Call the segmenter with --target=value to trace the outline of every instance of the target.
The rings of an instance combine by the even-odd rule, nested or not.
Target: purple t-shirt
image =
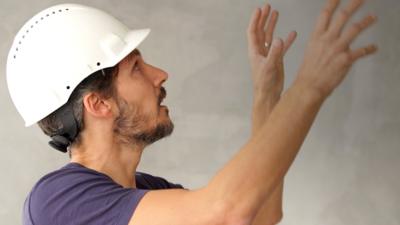
[[[107,175],[85,167],[77,163],[69,163],[63,167],[42,177],[36,184],[26,198],[23,210],[23,225],[98,225],[102,224],[113,225],[127,225],[133,213],[141,199],[147,191],[157,189],[184,188],[179,184],[170,183],[163,178],[154,176],[144,173],[136,172],[135,176],[137,188],[125,188],[115,182]]]

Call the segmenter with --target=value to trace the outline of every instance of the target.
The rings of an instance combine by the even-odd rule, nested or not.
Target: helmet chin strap
[[[56,117],[60,118],[62,124],[62,128],[58,130],[56,135],[51,136],[52,141],[49,141],[49,145],[55,149],[64,153],[66,153],[68,148],[76,137],[78,133],[78,126],[75,118],[73,112],[72,106],[69,104],[63,106],[60,110],[58,110]]]

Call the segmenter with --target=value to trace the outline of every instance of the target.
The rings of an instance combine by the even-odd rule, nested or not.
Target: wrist
[[[280,99],[280,95],[272,94],[268,94],[270,95],[263,94],[265,95],[254,95],[253,100],[252,114],[258,116],[256,115],[260,115],[263,118],[267,117],[279,100]]]
[[[325,100],[329,95],[329,93],[325,93],[317,88],[315,88],[303,81],[298,79],[296,79],[290,88],[292,91],[296,92],[296,93],[307,101],[312,102],[316,102],[316,103],[320,102],[324,102]]]
[[[253,91],[253,105],[258,106],[272,105],[277,104],[275,103],[279,101],[281,95],[281,91],[270,90],[268,91],[255,91],[257,90]]]
[[[255,95],[253,99],[252,116],[252,133],[256,133],[256,132],[264,123],[268,118],[273,109],[279,100],[280,99],[280,95],[275,96],[273,95],[265,95],[261,96],[261,95],[257,96]]]

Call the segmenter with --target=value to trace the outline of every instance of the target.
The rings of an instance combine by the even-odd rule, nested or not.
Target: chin
[[[164,117],[163,115],[157,126],[158,127],[162,127],[166,129],[167,130],[171,130],[170,132],[166,132],[166,133],[170,133],[168,135],[173,131],[174,125],[168,114]]]

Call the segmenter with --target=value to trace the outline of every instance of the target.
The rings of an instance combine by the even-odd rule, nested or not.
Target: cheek
[[[126,88],[126,90],[122,93],[127,102],[132,105],[139,108],[138,109],[140,114],[149,115],[149,116],[153,115],[157,115],[158,111],[158,100],[154,92],[153,88],[148,86],[149,85],[131,85],[130,87]]]
[[[146,95],[148,96],[143,96],[143,98],[138,100],[139,103],[137,104],[139,107],[142,114],[150,116],[157,115],[157,104],[156,104],[153,96],[150,96]]]
[[[143,77],[137,76],[136,77],[130,76],[123,76],[119,81],[117,85],[118,93],[120,97],[127,101],[129,105],[133,106],[138,108],[138,113],[150,116],[157,115],[159,110],[158,107],[158,98],[156,94],[155,88],[152,86],[150,82]]]

